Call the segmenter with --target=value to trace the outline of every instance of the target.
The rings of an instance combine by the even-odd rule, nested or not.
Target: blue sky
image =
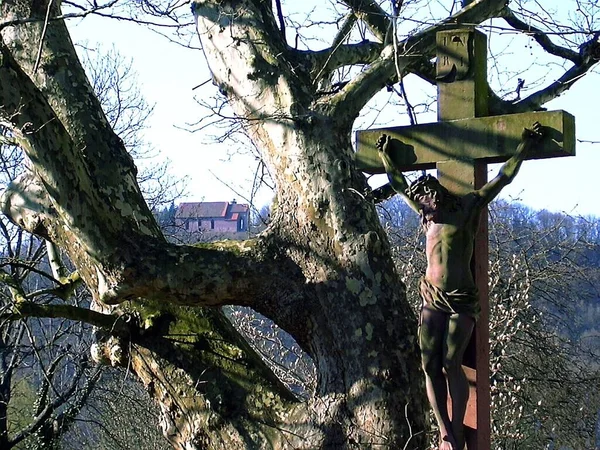
[[[201,51],[187,49],[168,42],[165,38],[141,26],[91,16],[81,20],[72,20],[70,26],[74,41],[88,41],[92,46],[99,42],[107,51],[113,44],[123,56],[133,59],[133,67],[137,71],[141,89],[148,102],[155,105],[154,113],[150,120],[146,138],[163,156],[170,159],[173,175],[179,177],[188,176],[188,195],[181,201],[215,201],[236,199],[241,202],[249,193],[256,165],[255,159],[249,155],[238,154],[234,146],[214,143],[206,131],[194,133],[182,129],[199,119],[204,113],[194,100],[194,95],[207,100],[214,90],[210,82],[195,90],[192,89],[211,78]],[[517,179],[502,193],[502,197],[519,200],[534,208],[586,215],[600,215],[600,203],[593,195],[600,191],[600,144],[577,143],[577,157],[530,161],[525,162]],[[595,112],[600,104],[600,74],[591,72],[561,97],[546,105],[547,109],[565,109],[576,116],[577,139],[587,141],[600,141],[600,126]],[[269,202],[272,195],[264,189],[255,200],[258,207]],[[406,125],[403,111],[392,111],[390,106],[389,113],[399,117],[397,125]],[[491,166],[489,176],[493,177],[499,166]],[[522,58],[527,59],[527,52],[523,51]]]

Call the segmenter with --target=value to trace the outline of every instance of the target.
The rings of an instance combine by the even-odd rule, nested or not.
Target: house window
[[[242,218],[244,217],[240,218],[240,231],[244,231],[245,230],[244,225],[244,218]]]
[[[211,219],[211,230],[215,228],[215,226],[214,219]]]

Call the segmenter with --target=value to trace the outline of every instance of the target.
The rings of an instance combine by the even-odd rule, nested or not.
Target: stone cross
[[[520,142],[522,130],[537,121],[544,127],[544,138],[536,150],[529,153],[527,159],[535,159],[575,155],[575,126],[573,116],[563,111],[523,113],[488,117],[487,40],[485,35],[473,29],[455,29],[437,32],[437,52],[438,122],[413,126],[357,131],[357,167],[367,173],[385,173],[375,142],[384,133],[402,142],[406,151],[391,155],[396,167],[403,171],[437,168],[439,181],[453,193],[461,195],[481,187],[487,182],[487,164],[506,161],[514,152]],[[490,450],[490,406],[488,264],[488,223],[486,210],[482,215],[475,241],[472,267],[479,292],[482,311],[463,364],[471,386],[469,403],[465,419],[467,450]]]

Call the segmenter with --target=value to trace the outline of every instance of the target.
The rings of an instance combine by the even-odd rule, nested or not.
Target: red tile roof
[[[249,206],[245,204],[232,203],[226,202],[188,202],[179,204],[176,214],[176,218],[182,219],[189,218],[220,218],[224,220],[237,220],[239,213],[245,213],[249,211]]]
[[[234,203],[232,204],[231,205],[231,212],[234,213],[244,213],[248,211],[249,210],[249,206],[245,204]]]

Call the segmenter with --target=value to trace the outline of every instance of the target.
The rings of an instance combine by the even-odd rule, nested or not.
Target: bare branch
[[[16,141],[13,139],[6,136],[0,134],[0,145],[15,146],[17,145]]]
[[[546,33],[530,24],[525,22],[518,18],[514,12],[507,7],[502,12],[501,17],[513,28],[533,37],[540,46],[548,53],[572,61],[575,65],[580,64],[581,60],[579,53],[567,48],[554,44]]]
[[[353,13],[346,15],[337,34],[334,38],[330,48],[336,48],[347,38],[357,21],[357,16]]]
[[[48,28],[48,24],[50,16],[54,2],[53,0],[49,0],[47,5],[46,14],[43,27],[39,41],[37,54],[33,69],[33,73],[36,73],[38,70],[42,55],[43,45],[44,40],[46,36],[46,33]]]
[[[45,19],[47,23],[75,18],[82,18],[94,13],[98,13],[102,10],[110,8],[116,4],[119,0],[112,0],[105,4],[99,5],[94,2],[94,6],[88,9],[82,8],[79,4],[77,6],[80,12],[76,13],[72,13],[49,16]],[[0,22],[0,30],[8,27],[40,22],[43,20],[38,17],[21,17],[17,18],[13,18]]]
[[[545,88],[525,98],[521,101],[515,104],[515,112],[528,111],[541,109],[544,104],[558,97],[564,92],[572,87],[574,83],[586,75],[591,68],[599,62],[598,59],[586,59],[581,65],[577,65],[568,70],[565,74],[556,81]]]
[[[56,280],[60,280],[66,276],[66,270],[62,262],[60,255],[60,251],[58,247],[53,243],[46,240],[45,242],[46,246],[46,250],[49,264],[51,268],[53,276]]]
[[[542,109],[542,105],[554,99],[570,88],[573,84],[585,75],[600,59],[600,44],[598,38],[599,32],[581,46],[579,52],[554,44],[545,32],[521,20],[509,8],[505,8],[498,14],[511,26],[517,30],[532,36],[541,47],[548,53],[572,62],[576,64],[554,83],[518,102],[504,100],[489,88],[490,114],[508,114]],[[421,78],[433,84],[435,83],[435,66],[428,59],[424,58],[416,65],[411,65],[410,70]]]
[[[59,395],[52,401],[47,403],[43,409],[39,409],[30,424],[16,434],[10,441],[13,446],[20,442],[41,428],[55,411],[65,402],[65,398],[70,398],[73,394],[78,386],[78,382],[82,375],[83,369],[81,365],[77,365],[74,373],[70,380],[69,387]],[[46,383],[52,386],[49,379],[46,379]]]
[[[504,9],[508,0],[475,0],[460,10],[456,13],[434,25],[414,35],[409,37],[403,41],[399,41],[398,46],[405,52],[428,58],[435,56],[436,33],[445,29],[457,27],[461,25],[477,25],[491,18],[498,17]]]
[[[58,413],[57,421],[62,424],[63,428],[76,420],[78,414],[87,402],[90,395],[102,373],[102,366],[98,365],[91,374],[87,378],[83,386],[75,392],[76,399],[66,408]]]
[[[13,312],[5,312],[0,314],[0,320],[18,320],[32,317],[45,318],[60,318],[87,323],[103,329],[120,336],[127,336],[129,332],[124,320],[118,316],[104,314],[85,308],[70,305],[56,304],[40,304],[28,301],[23,301],[13,304]]]
[[[56,287],[48,289],[43,289],[29,293],[24,297],[28,300],[30,300],[43,295],[51,295],[60,298],[66,302],[75,292],[75,290],[83,281],[77,272],[74,272],[68,276],[64,276],[56,280],[60,284]]]
[[[383,50],[381,57],[369,66],[347,84],[337,93],[323,98],[319,100],[320,103],[327,104],[330,109],[333,105],[333,110],[344,110],[352,120],[354,119],[367,102],[371,99],[373,95],[384,87],[389,81],[395,72],[395,59],[392,43]],[[400,60],[404,70],[408,65],[409,57],[405,57]],[[351,111],[350,115],[347,111]]]
[[[13,301],[16,303],[20,303],[24,301],[26,297],[26,295],[21,285],[12,275],[0,270],[0,282],[4,283],[8,288],[12,297]]]
[[[38,397],[35,405],[34,416],[38,416],[42,413],[44,408],[47,403],[48,399],[48,394],[50,391],[50,387],[54,388],[51,381],[55,374],[59,364],[66,356],[66,353],[61,353],[51,361],[48,366],[44,372],[44,376],[41,381],[41,385],[38,390]],[[42,360],[38,362],[42,365]]]
[[[281,0],[275,0],[277,11],[277,17],[279,22],[280,30],[284,40],[285,40],[285,22],[282,9]]]
[[[378,3],[372,0],[342,0],[346,5],[351,8],[357,18],[363,21],[368,26],[370,30],[377,38],[381,43],[385,43],[387,34],[388,34],[391,26],[387,12],[380,7]]]

